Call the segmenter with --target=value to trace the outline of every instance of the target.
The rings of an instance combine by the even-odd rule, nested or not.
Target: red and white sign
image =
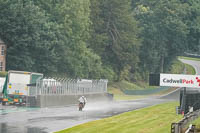
[[[166,86],[181,87],[185,87],[200,88],[200,75],[191,75],[175,74],[160,74],[160,86]]]

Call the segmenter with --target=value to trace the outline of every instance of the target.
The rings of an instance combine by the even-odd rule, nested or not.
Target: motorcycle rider
[[[87,102],[86,97],[82,96],[79,98],[79,110],[82,110],[84,107],[86,103]]]

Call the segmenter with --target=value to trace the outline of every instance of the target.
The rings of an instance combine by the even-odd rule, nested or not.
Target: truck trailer
[[[35,87],[31,87],[31,84],[36,84],[36,81],[44,76],[42,75],[44,74],[31,72],[19,71],[15,71],[11,70],[10,72],[9,70],[3,87],[3,96],[2,105],[12,104],[17,105],[26,105],[28,97],[29,97],[34,94],[31,93],[33,92],[37,91],[34,89],[36,89]]]

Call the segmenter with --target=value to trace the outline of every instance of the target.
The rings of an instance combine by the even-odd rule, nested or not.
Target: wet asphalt
[[[137,100],[129,101],[122,101],[102,102],[90,103],[86,104],[86,106],[83,111],[78,111],[78,105],[73,105],[62,107],[37,108],[16,107],[14,106],[4,106],[0,105],[0,133],[46,133],[53,132],[72,127],[83,123],[108,117],[122,113],[147,107],[166,102],[173,101],[179,101],[180,88],[169,94],[161,97],[157,96],[153,96],[146,98]],[[199,61],[193,64],[195,64],[198,75],[199,73]]]
[[[74,126],[83,123],[90,121],[108,117],[122,113],[158,104],[166,102],[172,100],[166,99],[162,99],[154,97],[143,99],[131,101],[121,101],[115,102],[117,101],[109,102],[104,102],[88,103],[84,109],[83,111],[78,111],[78,106],[73,105],[75,106],[62,107],[40,108],[24,108],[8,106],[0,106],[0,133],[42,133],[53,132]]]

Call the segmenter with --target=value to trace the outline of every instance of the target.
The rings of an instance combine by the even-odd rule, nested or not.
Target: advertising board
[[[160,86],[165,86],[180,87],[185,87],[200,88],[200,75],[192,75],[176,74],[160,74]]]

